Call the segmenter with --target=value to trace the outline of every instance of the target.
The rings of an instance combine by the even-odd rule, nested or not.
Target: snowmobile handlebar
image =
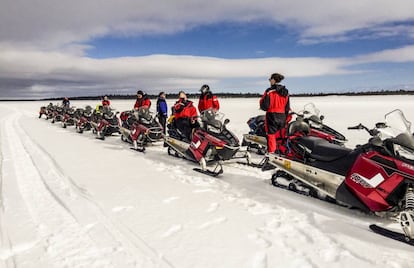
[[[368,130],[368,128],[363,125],[361,123],[355,126],[349,127],[347,129],[351,130],[354,129],[364,129]]]
[[[355,126],[348,127],[347,129],[351,130],[356,129],[358,130],[363,129],[367,131],[371,136],[375,136],[378,135],[379,131],[375,128],[374,129],[370,129],[360,123],[361,124],[359,124]]]

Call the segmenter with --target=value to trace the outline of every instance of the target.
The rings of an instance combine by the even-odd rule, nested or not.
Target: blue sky
[[[201,26],[174,34],[151,34],[135,37],[106,36],[88,42],[93,48],[87,51],[88,56],[95,58],[105,58],[127,56],[141,56],[155,54],[190,55],[229,58],[235,59],[239,58],[292,57],[305,57],[309,56],[326,57],[347,57],[406,45],[414,42],[404,36],[389,38],[374,38],[364,39],[364,31],[359,32],[358,38],[340,42],[324,42],[312,44],[301,44],[298,33],[288,28],[272,26],[261,23],[218,23],[213,25]]]
[[[184,0],[167,1],[155,0],[150,2],[135,0],[109,1],[90,0],[86,2],[78,0],[63,1],[44,0],[33,6],[29,4],[24,8],[20,2],[5,0],[0,11],[0,98],[27,97],[97,95],[112,93],[131,94],[140,89],[152,93],[160,91],[174,92],[181,90],[196,92],[201,85],[207,83],[215,92],[262,92],[268,85],[267,77],[275,71],[285,75],[284,83],[292,93],[302,93],[360,91],[403,88],[414,89],[414,2],[402,0],[351,0],[346,2],[322,0],[307,1],[303,0],[222,1],[212,0],[208,2]]]

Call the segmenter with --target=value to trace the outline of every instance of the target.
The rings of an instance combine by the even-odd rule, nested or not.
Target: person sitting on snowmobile
[[[284,76],[278,73],[273,73],[269,79],[270,85],[271,85],[264,93],[260,100],[260,108],[266,112],[265,121],[265,128],[267,135],[267,145],[268,153],[274,153],[276,150],[277,144],[276,140],[277,132],[282,130],[286,126],[286,121],[290,108],[289,97],[289,93],[285,86],[279,84],[284,78]]]
[[[103,105],[101,104],[97,104],[94,111],[92,115],[92,121],[97,122],[102,119],[103,111]]]
[[[198,109],[200,113],[208,109],[212,109],[216,111],[218,111],[220,107],[219,102],[216,95],[213,95],[211,91],[210,90],[209,86],[205,84],[200,89],[201,94],[199,98]]]
[[[200,126],[197,120],[198,115],[195,107],[194,106],[192,101],[187,100],[187,96],[186,96],[185,92],[181,91],[179,93],[179,100],[175,103],[174,108],[174,115],[175,125],[178,130],[182,133],[185,138],[189,141],[191,140],[192,130]]]
[[[110,105],[110,101],[108,97],[108,96],[105,95],[102,101],[102,106],[105,107],[109,107]]]
[[[137,110],[141,108],[148,109],[149,109],[151,105],[151,101],[147,95],[142,92],[144,91],[138,90],[137,92],[137,96],[136,101],[134,106],[134,110]]]

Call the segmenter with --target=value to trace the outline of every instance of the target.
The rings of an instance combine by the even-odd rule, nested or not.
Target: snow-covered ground
[[[78,135],[73,127],[63,128],[46,120],[37,118],[39,107],[48,102],[0,102],[0,142],[1,146],[0,207],[0,267],[261,267],[412,267],[414,260],[413,248],[369,232],[368,225],[382,219],[270,186],[271,171],[265,172],[239,164],[225,165],[223,174],[217,179],[193,171],[194,164],[168,155],[162,144],[149,147],[145,154],[133,151],[116,136],[98,141],[89,131]],[[361,131],[349,131],[346,127],[360,123],[370,126],[383,119],[384,114],[396,108],[402,109],[408,120],[414,121],[413,96],[331,97],[291,98],[293,110],[300,110],[308,102],[314,102],[325,117],[325,123],[345,134],[349,140],[348,146],[364,143],[369,136]],[[249,130],[246,124],[248,118],[259,113],[257,99],[221,99],[221,109],[231,121],[228,127],[240,137]],[[120,111],[131,109],[134,101],[115,101],[111,104]],[[94,102],[73,101],[73,105],[81,107]]]

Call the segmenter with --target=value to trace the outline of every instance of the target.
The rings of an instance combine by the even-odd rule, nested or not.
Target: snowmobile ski
[[[207,169],[205,170],[204,170],[200,168],[193,168],[193,170],[201,173],[204,174],[214,177],[216,177],[223,173],[223,169],[220,166],[220,168],[217,172],[216,169],[212,170]]]
[[[145,153],[145,147],[138,148],[130,147],[130,149],[135,151]]]
[[[385,228],[375,224],[371,224],[369,227],[372,231],[383,236],[402,242],[412,246],[414,246],[414,239],[411,239],[404,234]]]

